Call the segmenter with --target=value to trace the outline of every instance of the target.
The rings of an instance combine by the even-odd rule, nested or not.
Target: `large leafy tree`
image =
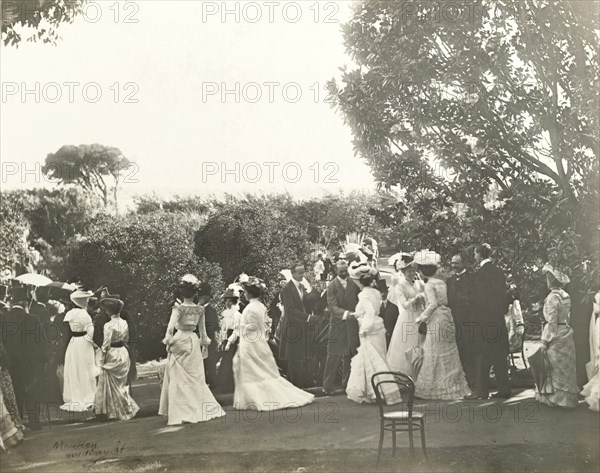
[[[93,195],[91,196],[76,186],[70,186],[50,190],[42,188],[25,190],[12,190],[3,194],[3,198],[11,199],[19,203],[22,214],[31,228],[30,240],[42,240],[52,247],[59,247],[66,244],[69,239],[78,234],[84,234],[88,227],[91,220],[102,208],[102,204],[99,198]]]
[[[380,1],[374,0],[362,4],[344,30],[347,47],[359,67],[344,72],[341,85],[332,83],[338,106],[354,133],[356,151],[369,162],[379,183],[388,187],[400,184],[406,191],[406,203],[409,208],[419,201],[426,201],[430,192],[483,211],[484,199],[492,182],[499,190],[499,199],[506,198],[518,183],[528,185],[531,190],[550,185],[550,193],[529,192],[529,197],[549,206],[559,206],[564,213],[559,229],[571,228],[578,234],[592,233],[597,226],[594,216],[582,213],[597,208],[600,102],[598,92],[600,67],[598,62],[597,3],[587,3],[588,13],[578,2],[483,0],[450,14],[442,2]],[[580,258],[590,257],[594,251],[584,243]],[[519,192],[527,192],[529,187],[520,185]]]
[[[77,15],[81,14],[84,0],[0,0],[2,23],[2,38],[5,45],[18,46],[22,40],[33,42],[41,41],[47,43],[55,44],[59,38],[57,30],[61,23],[72,23]]]
[[[126,169],[131,166],[132,162],[128,160],[118,148],[97,144],[76,146],[72,145],[64,145],[55,153],[47,154],[43,171],[48,178],[61,184],[68,184],[73,183],[79,185],[89,192],[98,194],[102,199],[106,207],[109,203],[111,194],[115,208],[117,208],[117,195],[119,183],[123,176]]]
[[[371,208],[378,205],[376,194],[364,192],[352,191],[347,193],[342,192],[336,193],[329,193],[323,196],[302,201],[298,201],[288,207],[288,215],[295,221],[306,229],[311,242],[316,243],[318,247],[333,251],[338,249],[340,241],[344,241],[347,233],[356,232],[372,236],[375,230],[375,218],[370,212]]]
[[[197,233],[195,239],[195,254],[219,265],[223,268],[223,276],[227,282],[231,282],[242,272],[265,279],[271,293],[276,286],[277,274],[281,269],[287,268],[294,262],[307,259],[310,254],[309,240],[305,226],[290,218],[287,209],[294,205],[290,196],[281,194],[260,196],[250,195],[240,198],[228,195],[223,201],[212,201],[213,207],[206,223]]]
[[[15,256],[24,256],[28,248],[28,239],[30,231],[30,225],[24,215],[24,206],[22,201],[13,195],[3,192],[0,197],[0,269],[11,268],[14,261]]]
[[[338,108],[354,133],[356,153],[367,160],[377,181],[386,189],[399,185],[405,194],[396,204],[385,198],[382,203],[393,212],[385,219],[397,226],[406,239],[446,251],[491,238],[496,242],[503,265],[511,272],[523,270],[524,282],[544,258],[571,270],[577,304],[598,287],[598,190],[600,83],[598,3],[550,0],[482,0],[460,3],[369,0],[356,7],[353,18],[344,27],[345,43],[357,67],[345,70],[340,83],[330,83]],[[589,314],[587,306],[575,306],[575,311],[583,324]]]

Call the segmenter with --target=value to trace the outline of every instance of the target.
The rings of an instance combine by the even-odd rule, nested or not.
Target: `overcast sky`
[[[326,101],[325,82],[339,75],[339,67],[352,62],[345,53],[340,26],[350,15],[351,2],[216,2],[156,0],[117,3],[112,1],[93,2],[86,8],[86,16],[60,28],[62,39],[57,46],[24,43],[18,49],[1,47],[2,108],[1,127],[2,189],[48,185],[37,174],[25,174],[62,145],[99,143],[118,147],[137,164],[128,171],[121,193],[128,196],[154,191],[160,194],[286,190],[301,198],[328,191],[374,188],[368,167],[353,155],[350,130]]]

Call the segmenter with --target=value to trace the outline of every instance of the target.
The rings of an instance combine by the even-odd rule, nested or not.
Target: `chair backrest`
[[[405,373],[388,371],[386,372],[378,372],[373,375],[371,379],[371,383],[376,396],[376,400],[380,413],[380,417],[383,417],[386,404],[385,395],[382,386],[392,384],[396,386],[401,391],[407,391],[408,396],[406,400],[406,410],[408,411],[409,419],[411,419],[412,415],[414,400],[415,387],[413,379]]]

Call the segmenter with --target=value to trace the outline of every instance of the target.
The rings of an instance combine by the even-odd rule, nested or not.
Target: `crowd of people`
[[[279,273],[279,287],[267,306],[263,303],[268,289],[262,280],[242,273],[221,296],[224,307],[220,317],[214,305],[211,285],[188,274],[181,279],[163,342],[167,354],[158,413],[166,417],[168,425],[203,422],[226,415],[214,394],[233,393],[234,409],[267,411],[302,406],[314,401],[315,396],[304,389],[320,386],[319,395],[331,395],[342,390],[356,403],[376,402],[370,379],[375,372],[398,371],[414,378],[416,397],[430,400],[489,399],[491,370],[498,390],[492,398],[511,398],[508,356],[512,345],[523,337],[524,326],[518,294],[508,289],[505,274],[492,260],[492,248],[486,244],[478,245],[473,254],[477,266],[472,271],[467,267],[468,255],[452,255],[452,274],[447,278],[441,274],[441,255],[429,250],[395,255],[389,260],[395,271],[390,287],[378,269],[372,252],[348,243],[327,265],[321,255],[310,274],[302,261]],[[105,287],[96,293],[77,289],[60,301],[51,300],[40,291],[13,284],[8,303],[2,302],[0,320],[0,438],[4,449],[21,441],[25,427],[40,429],[40,405],[57,400],[64,411],[84,412],[91,418],[129,420],[140,410],[130,393],[136,375],[131,320],[119,295],[111,294]],[[565,289],[569,276],[547,264],[543,269],[549,293],[545,299],[541,351],[550,367],[545,382],[536,386],[535,399],[550,406],[576,407],[582,395],[592,410],[599,410],[598,342],[600,295],[596,295],[590,333],[591,359],[587,366],[589,381],[581,394],[575,378],[575,347],[570,324],[570,298]],[[400,403],[403,394],[390,383],[383,392],[387,404]]]
[[[2,388],[2,402],[0,406],[0,434],[5,448],[22,440],[25,429],[40,430],[42,409],[48,416],[52,407],[70,412],[82,412],[85,418],[130,419],[137,413],[138,407],[130,395],[131,383],[136,377],[135,360],[129,341],[129,316],[123,309],[124,304],[117,295],[109,293],[108,289],[102,287],[96,294],[84,290],[67,291],[60,300],[49,299],[49,291],[21,285],[15,280],[8,290],[8,299],[0,302],[0,384]]]

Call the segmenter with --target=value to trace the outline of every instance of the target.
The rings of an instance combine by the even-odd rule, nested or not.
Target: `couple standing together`
[[[173,309],[163,343],[167,346],[168,354],[160,400],[159,415],[168,416],[168,425],[201,422],[224,416],[225,412],[215,398],[206,383],[203,360],[207,355],[206,349],[211,343],[206,331],[204,308],[192,301],[198,290],[199,282],[192,274],[182,277],[180,288],[184,301]],[[242,284],[248,303],[242,313],[239,326],[235,331],[235,339],[240,340],[233,359],[233,369],[235,386],[234,397],[234,408],[241,409],[267,411],[306,405],[313,401],[314,396],[299,389],[280,376],[276,363],[266,338],[267,308],[259,301],[266,287],[262,281],[254,276]],[[198,327],[199,335],[194,332]]]
[[[330,314],[329,335],[324,373],[323,394],[332,395],[342,365],[342,384],[351,400],[358,402],[372,402],[376,399],[370,383],[370,376],[376,372],[389,370],[385,361],[386,343],[384,322],[380,315],[382,301],[381,294],[375,287],[378,277],[378,271],[367,264],[353,264],[351,279],[348,262],[344,259],[339,259],[336,264],[336,276],[329,284],[326,291],[327,307]],[[292,270],[292,278],[282,289],[280,295],[285,315],[282,322],[282,332],[280,346],[280,358],[288,361],[288,371],[290,379],[294,384],[302,382],[303,364],[308,356],[307,345],[308,324],[311,316],[307,312],[304,305],[304,290],[301,283],[304,276],[304,265],[298,264]],[[401,401],[400,392],[390,386],[385,393],[387,402],[391,404]]]
[[[417,254],[414,259],[408,254],[401,254],[401,259],[394,264],[401,274],[398,283],[393,287],[391,296],[395,299],[400,313],[390,341],[387,358],[390,369],[412,374],[412,367],[404,355],[405,351],[419,342],[417,323],[427,321],[427,334],[423,346],[425,362],[433,357],[446,360],[447,368],[457,379],[466,378],[471,392],[466,399],[488,399],[490,389],[490,367],[494,367],[498,391],[493,397],[509,398],[511,394],[508,370],[508,335],[505,320],[507,305],[506,281],[503,272],[491,260],[491,247],[487,244],[481,244],[473,252],[478,269],[474,274],[467,270],[460,254],[452,258],[453,275],[445,282],[437,278],[432,266],[427,264],[427,255]],[[455,383],[447,383],[441,373],[431,379],[430,385],[442,384],[424,392],[419,392],[419,385],[424,386],[427,371],[423,367],[417,381],[416,392],[419,397],[448,399],[457,398],[460,391],[465,390]],[[417,267],[428,282],[424,284],[416,275]],[[441,315],[434,324],[434,319],[426,320],[435,312]],[[434,300],[437,307],[434,312],[430,311]],[[460,362],[455,355],[457,348]]]

